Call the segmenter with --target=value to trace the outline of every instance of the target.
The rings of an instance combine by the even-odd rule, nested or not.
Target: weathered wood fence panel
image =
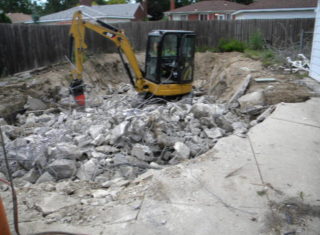
[[[119,24],[115,24],[116,27],[124,29],[133,46],[136,50],[141,51],[145,49],[147,38],[147,34],[154,29],[172,29],[191,30],[197,32],[197,47],[217,47],[218,43],[221,38],[234,38],[243,41],[248,41],[252,34],[259,31],[263,34],[268,43],[276,47],[285,47],[299,41],[301,31],[313,31],[314,23],[314,19],[291,19],[289,20],[252,20],[230,21],[170,21],[148,22],[132,22]],[[64,60],[68,52],[68,36],[69,26],[44,25],[0,24],[0,76],[3,74],[10,74],[50,64]],[[98,35],[93,32],[87,32],[86,42],[88,46],[89,53],[116,52],[114,45],[109,41]]]

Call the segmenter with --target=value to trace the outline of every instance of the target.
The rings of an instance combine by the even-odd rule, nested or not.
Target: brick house
[[[239,10],[247,8],[244,4],[240,4],[233,2],[221,0],[212,0],[210,1],[203,1],[182,7],[170,10],[165,13],[169,20],[177,21],[182,20],[190,20],[188,21],[197,20],[203,21],[210,20],[227,20],[232,19],[232,13]],[[172,3],[170,8],[173,8]]]

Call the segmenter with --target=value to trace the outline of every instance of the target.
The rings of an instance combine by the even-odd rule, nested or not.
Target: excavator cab
[[[171,84],[175,84],[179,86],[179,84],[191,84],[193,80],[194,61],[195,45],[195,33],[190,31],[172,30],[156,30],[149,33],[146,53],[145,70],[145,79],[149,81],[160,85]],[[191,91],[191,87],[189,87],[188,91],[180,93],[187,93]]]

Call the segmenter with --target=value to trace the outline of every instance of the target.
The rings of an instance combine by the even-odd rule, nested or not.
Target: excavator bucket
[[[3,235],[11,235],[8,222],[5,211],[1,198],[0,199],[0,234]]]
[[[85,92],[85,85],[84,85],[82,80],[78,79],[74,79],[70,85],[69,90],[71,94],[72,94],[76,102],[79,106],[85,106],[86,100],[84,90]]]

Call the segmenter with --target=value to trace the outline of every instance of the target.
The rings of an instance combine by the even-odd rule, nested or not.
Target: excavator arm
[[[81,11],[77,11],[73,17],[71,28],[69,33],[72,39],[73,46],[72,51],[75,63],[75,65],[71,72],[74,79],[78,81],[82,80],[83,66],[84,50],[88,48],[85,42],[85,30],[86,28],[91,30],[110,40],[114,43],[118,50],[121,59],[124,65],[129,77],[132,84],[138,92],[143,92],[145,87],[144,81],[143,74],[140,68],[136,57],[132,47],[128,39],[122,31],[106,23],[99,20],[95,20],[96,24],[83,20],[82,13]],[[126,56],[127,60],[131,67],[134,74],[134,78],[132,75],[128,65],[125,61],[122,52]],[[79,82],[75,84],[79,85]]]

